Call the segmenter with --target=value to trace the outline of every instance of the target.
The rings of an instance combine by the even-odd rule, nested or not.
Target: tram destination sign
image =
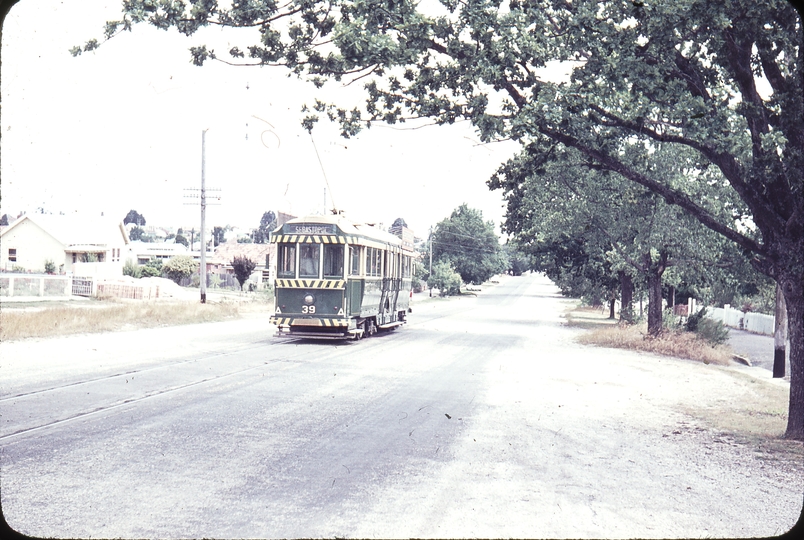
[[[337,226],[333,224],[286,224],[285,227],[284,234],[311,235],[329,235],[337,233]]]

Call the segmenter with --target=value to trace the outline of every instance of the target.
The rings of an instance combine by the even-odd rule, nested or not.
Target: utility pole
[[[432,265],[433,251],[432,244],[433,228],[431,225],[430,229],[429,254],[429,272],[428,277],[432,278]],[[428,287],[429,289],[429,296],[432,297],[432,287]]]
[[[200,257],[199,280],[201,303],[206,303],[206,240],[205,236],[206,220],[206,206],[209,204],[220,204],[220,196],[212,196],[213,203],[207,203],[207,191],[220,191],[220,188],[207,189],[205,179],[205,135],[208,129],[204,129],[202,133],[201,179],[201,186],[200,191],[196,188],[189,188],[184,190],[190,194],[185,194],[185,197],[195,199],[200,197],[201,217],[201,228],[199,232],[200,248]],[[191,251],[193,245],[191,242]],[[194,203],[185,203],[188,204],[196,204]]]
[[[205,232],[206,191],[205,178],[205,135],[207,130],[202,130],[202,153],[201,176],[201,189],[200,196],[201,218],[200,243],[201,250],[200,257],[200,300],[202,304],[206,303],[206,255]]]

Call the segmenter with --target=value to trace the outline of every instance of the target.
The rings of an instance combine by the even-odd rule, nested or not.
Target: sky
[[[301,127],[302,105],[313,102],[314,87],[289,76],[283,68],[235,67],[212,61],[199,68],[190,64],[189,46],[206,43],[222,53],[237,43],[242,49],[252,41],[241,32],[208,27],[191,38],[140,24],[103,44],[98,50],[73,58],[68,51],[92,38],[102,40],[105,21],[119,19],[121,0],[21,0],[9,13],[2,28],[0,176],[0,214],[15,216],[24,211],[99,213],[123,218],[132,208],[144,216],[148,225],[184,227],[201,225],[198,201],[187,197],[200,189],[202,172],[202,133],[205,129],[205,185],[221,202],[207,207],[207,226],[257,227],[264,211],[273,210],[300,216],[337,208],[356,221],[389,224],[401,216],[420,238],[462,203],[478,209],[499,228],[504,214],[502,193],[489,191],[486,181],[519,147],[513,142],[482,144],[469,122],[439,127],[422,122],[392,126],[375,124],[352,139],[342,139],[336,127],[324,120],[309,134]],[[359,103],[360,82],[350,86],[330,82],[325,88],[324,98],[349,105]]]

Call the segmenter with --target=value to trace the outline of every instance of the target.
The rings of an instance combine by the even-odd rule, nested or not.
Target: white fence
[[[723,308],[707,308],[707,316],[713,319],[722,321],[725,326],[749,331],[755,333],[774,336],[775,316],[751,312],[745,313],[739,310],[726,306]]]
[[[0,277],[0,296],[5,297],[59,297],[70,296],[71,292],[71,281],[70,277],[62,275],[29,274],[15,273],[3,273]]]

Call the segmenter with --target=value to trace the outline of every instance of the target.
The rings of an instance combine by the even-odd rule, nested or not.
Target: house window
[[[17,262],[17,252],[16,248],[9,248],[8,253],[8,258],[9,262]]]
[[[75,264],[77,261],[77,253],[73,253],[72,256],[72,262]]]

